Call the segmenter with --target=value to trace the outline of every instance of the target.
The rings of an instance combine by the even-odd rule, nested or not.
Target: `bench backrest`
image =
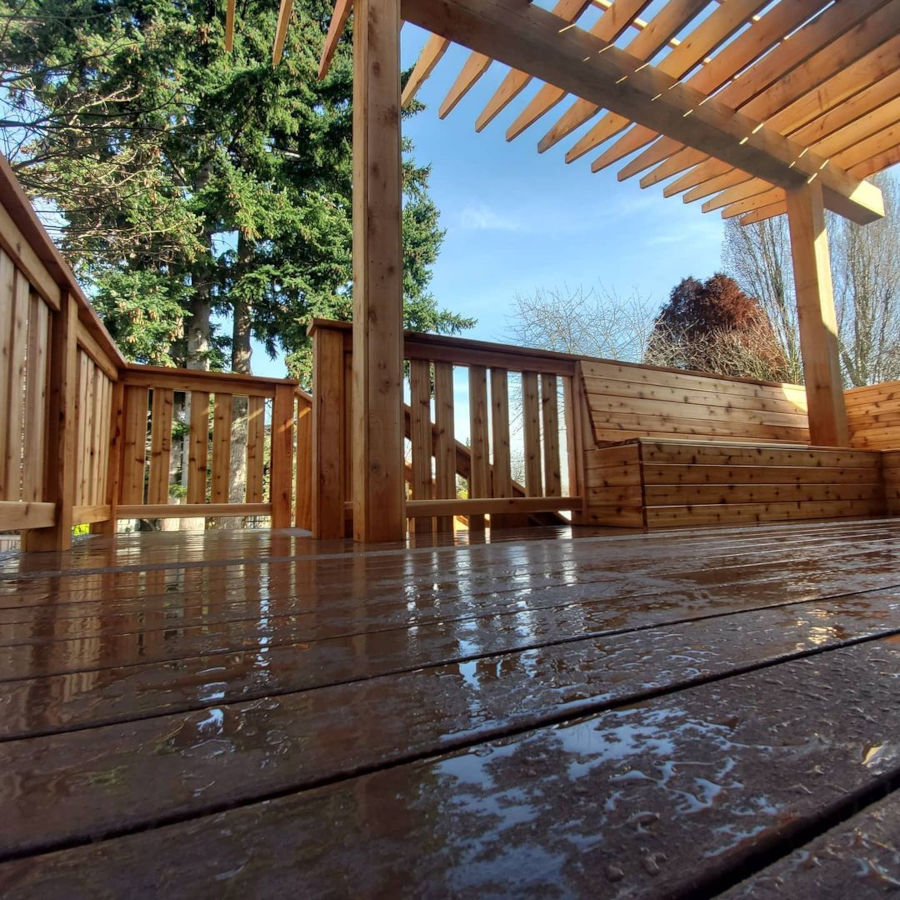
[[[695,374],[691,372],[614,362],[583,360],[580,367],[594,441],[600,445],[641,437],[689,437],[698,439],[809,444],[809,433],[805,389],[801,386]]]
[[[900,383],[896,381],[852,389],[845,392],[845,397],[851,446],[868,449],[900,449]]]

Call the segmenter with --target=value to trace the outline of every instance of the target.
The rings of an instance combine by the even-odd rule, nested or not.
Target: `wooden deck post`
[[[289,385],[278,385],[275,389],[272,412],[270,471],[270,499],[272,507],[271,524],[273,529],[289,528],[292,524],[293,471],[294,389]]]
[[[787,201],[801,349],[808,406],[810,438],[812,444],[822,446],[850,446],[839,356],[839,348],[821,182],[814,181],[799,188],[787,192]]]
[[[110,512],[110,519],[96,524],[96,533],[114,536],[117,532],[117,510],[119,499],[121,476],[121,462],[124,434],[125,410],[124,405],[125,388],[121,377],[112,387],[112,403],[110,415],[109,444],[109,454],[106,469],[107,488],[106,497]]]
[[[313,536],[318,539],[344,538],[345,533],[344,503],[346,490],[345,483],[345,374],[344,331],[315,322],[310,332],[313,340],[314,356],[312,420],[312,495],[311,499]]]
[[[402,381],[402,302],[399,0],[356,0],[354,36],[353,180],[353,271],[354,275],[352,473],[354,538],[360,542],[401,540],[405,534],[403,386]]]
[[[311,530],[312,516],[311,506],[312,500],[312,407],[305,394],[297,392],[297,423],[296,427],[297,443],[295,474],[295,527],[306,530]]]
[[[51,527],[26,531],[23,535],[23,548],[27,551],[57,551],[71,548],[76,481],[76,452],[82,452],[83,448],[76,448],[77,341],[78,307],[75,299],[69,292],[62,292],[60,310],[53,315],[50,337],[48,424],[45,459],[30,461],[31,465],[42,465],[44,470],[44,500],[56,503],[55,524]]]

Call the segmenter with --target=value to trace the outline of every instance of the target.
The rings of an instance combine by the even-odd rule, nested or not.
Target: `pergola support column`
[[[402,350],[401,151],[400,118],[400,0],[355,0],[353,146],[353,270],[354,280],[352,409],[351,450],[354,539],[367,542],[394,541],[404,538],[405,528]]]
[[[839,347],[821,182],[816,180],[786,193],[794,274],[800,341],[809,414],[810,440],[814,446],[849,446],[849,438],[839,355]]]

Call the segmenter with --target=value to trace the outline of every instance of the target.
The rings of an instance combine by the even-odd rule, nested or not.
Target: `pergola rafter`
[[[718,97],[711,98],[598,37],[575,27],[560,27],[558,17],[536,6],[514,6],[500,1],[476,3],[471,0],[406,0],[402,7],[405,19],[509,64],[518,69],[527,69],[563,94],[571,93],[668,136],[656,143],[674,151],[685,144],[704,156],[713,156],[783,189],[792,189],[814,178],[822,181],[827,207],[861,222],[868,222],[881,215],[880,196],[871,186],[854,179],[834,164],[724,104]],[[762,77],[741,90],[754,96],[769,85]],[[670,24],[657,32],[668,40]]]

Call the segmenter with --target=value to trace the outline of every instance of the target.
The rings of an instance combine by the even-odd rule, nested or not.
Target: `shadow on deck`
[[[531,529],[480,544],[430,538],[434,546],[362,548],[343,541],[315,542],[299,533],[230,531],[84,539],[68,553],[10,556],[0,563],[0,702],[3,827],[0,890],[6,896],[282,896],[301,888],[306,896],[580,895],[585,896],[759,896],[770,890],[794,897],[879,893],[897,883],[900,768],[898,521],[849,521],[655,534]]]

